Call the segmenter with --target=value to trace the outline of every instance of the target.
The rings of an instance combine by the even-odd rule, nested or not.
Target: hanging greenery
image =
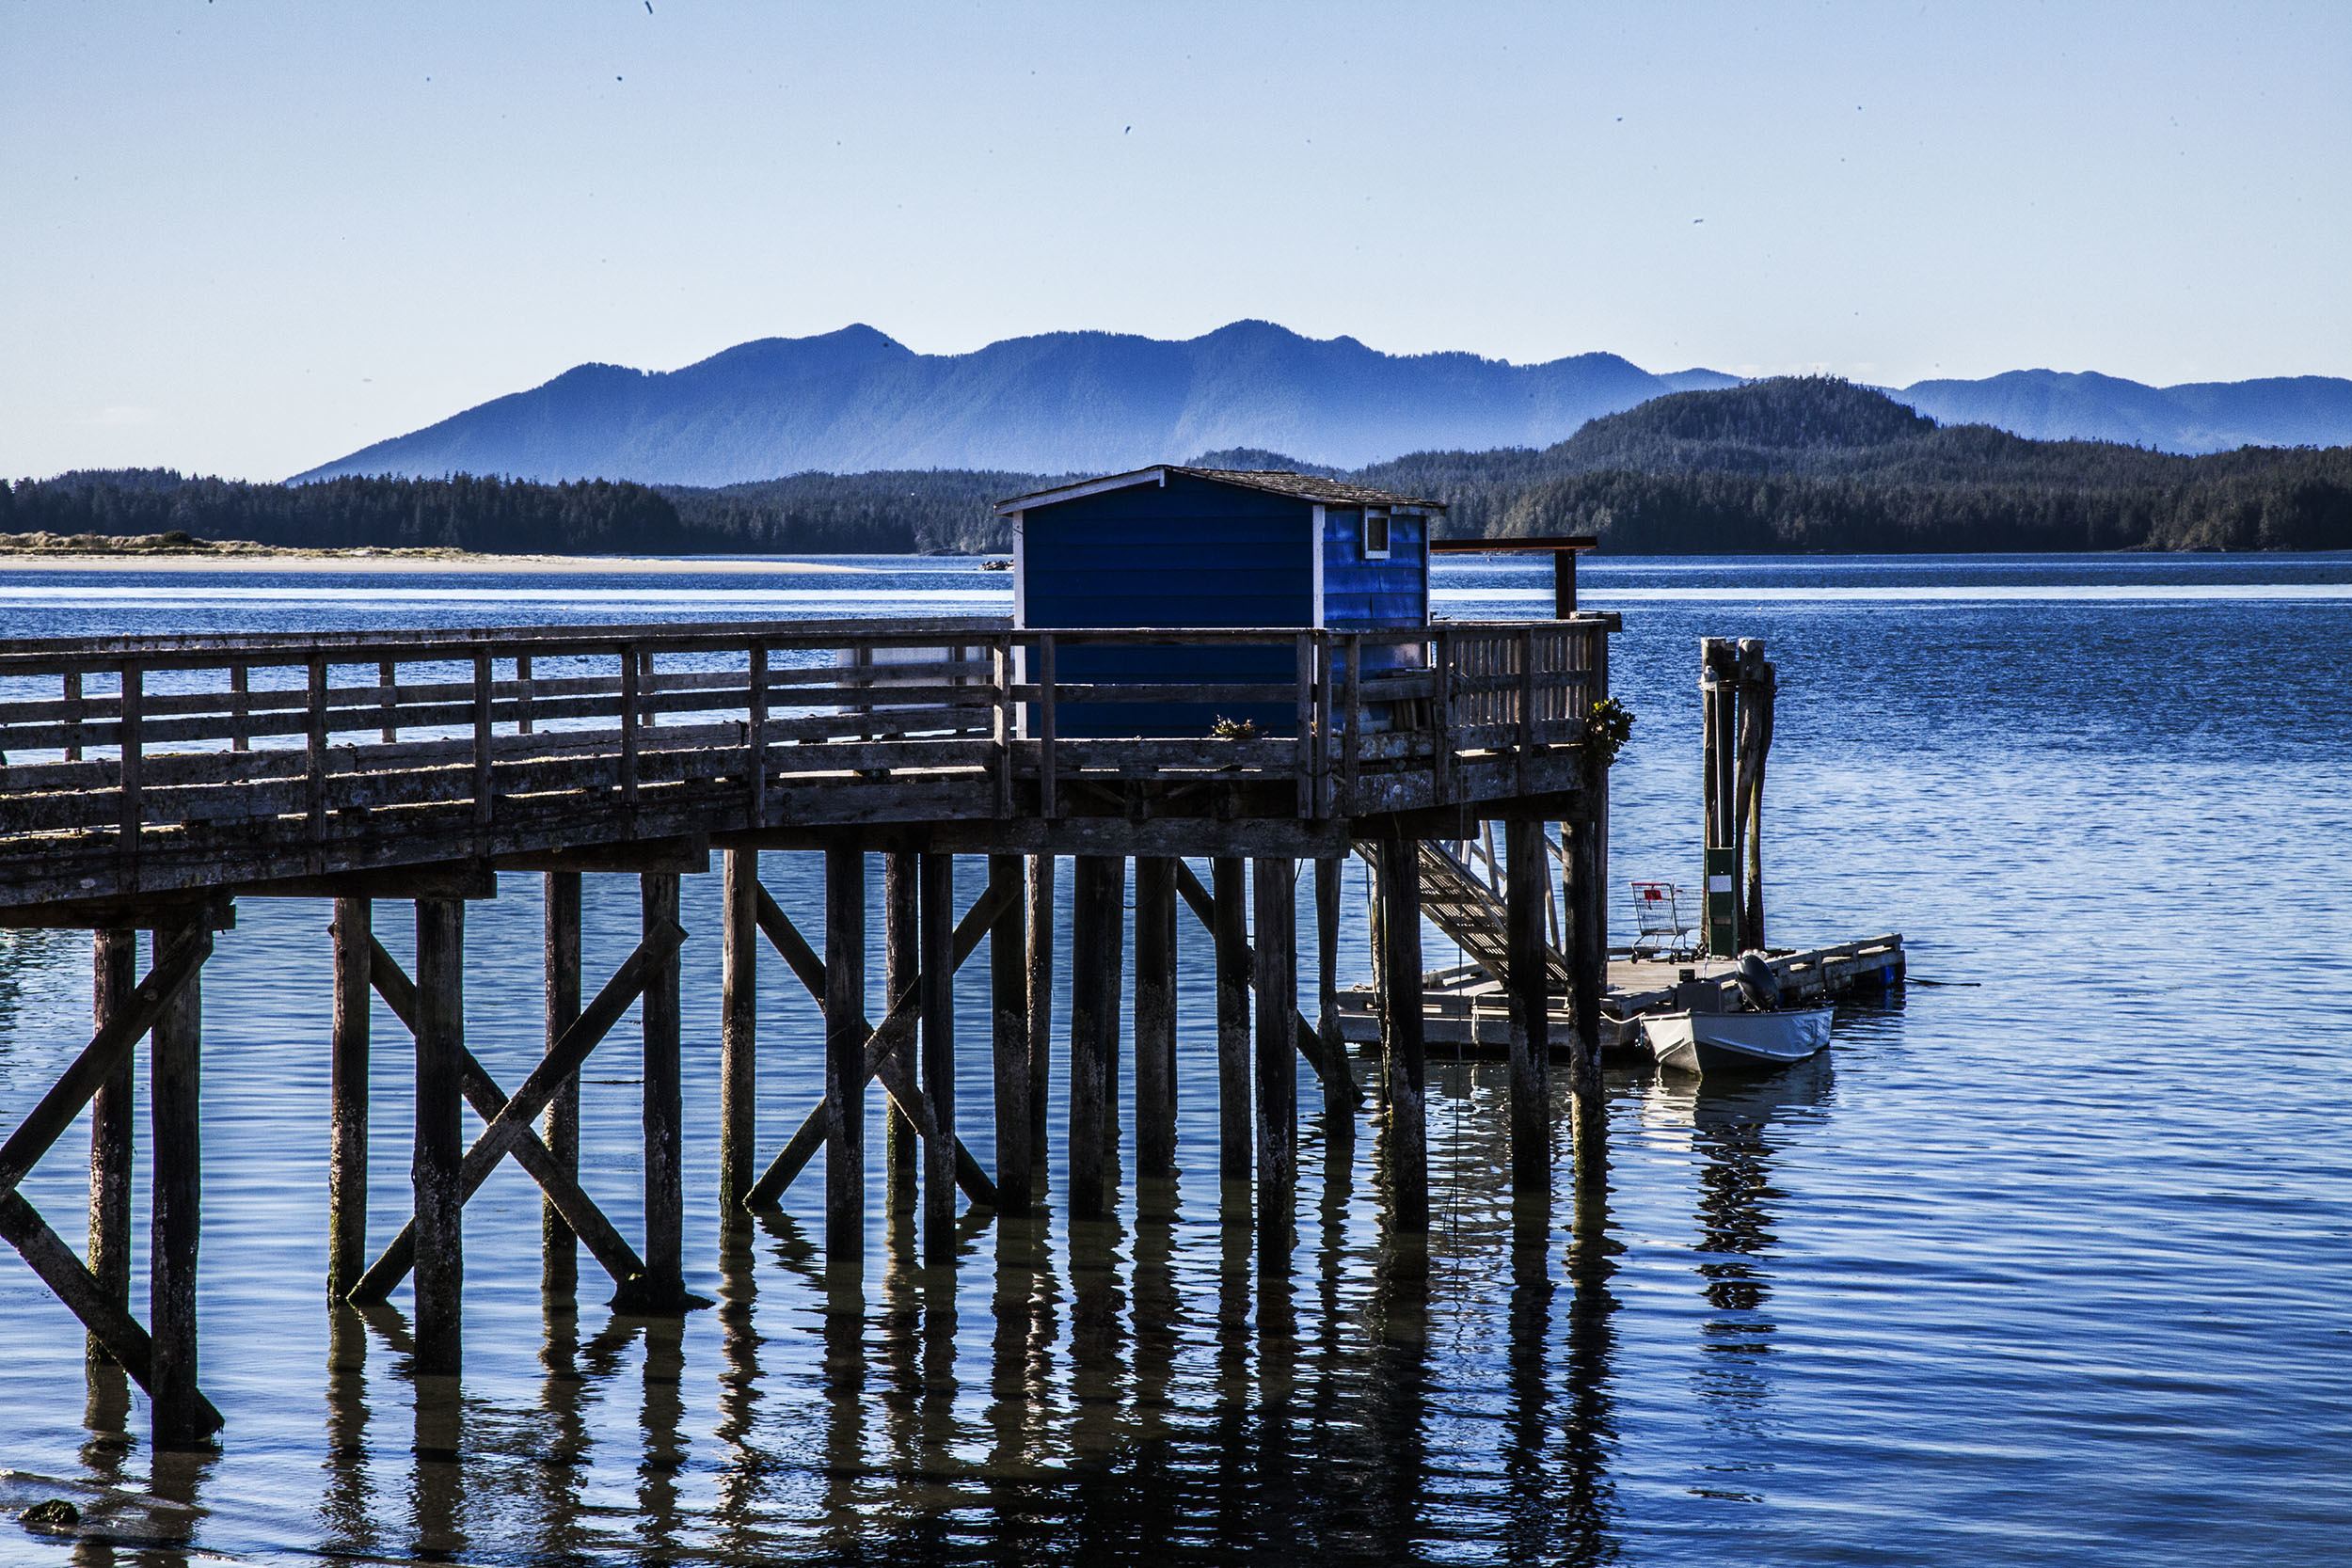
[[[1612,764],[1629,738],[1636,718],[1635,713],[1612,695],[1594,703],[1585,719],[1585,741],[1605,766]]]

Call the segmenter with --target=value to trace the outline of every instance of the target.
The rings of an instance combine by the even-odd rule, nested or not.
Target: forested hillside
[[[436,546],[494,552],[608,553],[629,551],[674,552],[697,548],[669,499],[644,485],[598,482],[549,485],[467,476],[444,480],[342,479],[298,486],[186,477],[168,469],[72,472],[48,480],[0,483],[0,533],[135,535],[182,531],[200,539],[243,540],[290,547]]]
[[[1452,502],[1448,531],[1458,536],[1596,532],[1613,552],[1959,552],[2137,548],[2352,549],[2352,448],[2246,449],[2193,458],[2110,443],[2034,441],[1983,426],[1942,426],[1879,392],[1830,378],[1780,378],[1724,389],[1674,394],[1591,422],[1553,447],[1417,453],[1343,475],[1359,482]],[[451,546],[480,550],[674,553],[983,552],[1010,546],[992,503],[1066,476],[988,470],[942,469],[800,475],[719,488],[588,483],[549,485],[491,479],[342,479],[288,486],[185,478],[162,470],[75,474],[0,487],[0,532],[186,533],[285,545]],[[1310,467],[1258,449],[1228,449],[1199,459],[1209,467]]]

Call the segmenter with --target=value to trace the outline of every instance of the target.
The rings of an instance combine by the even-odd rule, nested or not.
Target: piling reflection
[[[975,1216],[951,1264],[925,1265],[912,1215],[885,1216],[872,1263],[830,1267],[801,1222],[778,1213],[725,1227],[716,1242],[717,1311],[700,1319],[624,1316],[544,1292],[533,1377],[503,1386],[473,1362],[463,1379],[418,1375],[407,1322],[395,1307],[330,1311],[326,1363],[328,1450],[317,1507],[321,1555],[408,1560],[1262,1561],[1274,1557],[1378,1563],[1453,1556],[1581,1565],[1617,1557],[1614,1243],[1605,1188],[1514,1199],[1490,1149],[1464,1137],[1440,1164],[1440,1212],[1426,1234],[1397,1232],[1357,1149],[1340,1145],[1308,1166],[1299,1249],[1268,1259],[1247,1182],[1187,1195],[1204,1177],[1136,1179],[1111,1218]],[[1680,1106],[1708,1160],[1708,1289],[1744,1289],[1735,1311],[1756,1314],[1769,1230],[1756,1108],[1740,1100]],[[87,1473],[119,1465],[124,1395],[93,1369]],[[1464,1069],[1462,1088],[1483,1097],[1489,1085]]]
[[[1702,1330],[1707,1358],[1695,1389],[1708,1402],[1708,1422],[1726,1437],[1720,1452],[1755,1453],[1769,1429],[1771,1384],[1767,1372],[1777,1325],[1769,1309],[1772,1281],[1768,1260],[1777,1243],[1775,1204],[1786,1196],[1773,1182],[1774,1125],[1822,1102],[1830,1093],[1832,1068],[1826,1054],[1780,1071],[1756,1077],[1661,1081],[1656,1103],[1668,1115],[1687,1117],[1698,1167],[1696,1267],[1711,1311]],[[1720,1478],[1702,1490],[1742,1500],[1758,1497],[1755,1474],[1759,1462],[1713,1465]]]

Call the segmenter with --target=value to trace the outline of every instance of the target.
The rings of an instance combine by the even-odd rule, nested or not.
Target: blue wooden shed
[[[1012,522],[1015,556],[1015,626],[1020,629],[1176,627],[1312,627],[1338,631],[1420,627],[1429,624],[1428,542],[1445,506],[1438,501],[1285,470],[1232,470],[1165,465],[1072,483],[1004,500],[995,510]],[[1271,643],[1249,647],[1070,648],[1057,654],[1057,679],[1100,683],[1287,682],[1295,678],[1295,654]],[[1201,735],[1219,717],[1252,720],[1268,736],[1294,733],[1296,710],[1171,704],[1073,707],[1057,721],[1063,735]],[[1365,654],[1368,673],[1411,661],[1411,650],[1372,649]]]

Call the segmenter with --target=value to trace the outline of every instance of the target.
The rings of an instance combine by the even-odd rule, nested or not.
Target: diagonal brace
[[[540,1188],[560,1215],[625,1293],[632,1290],[645,1267],[634,1250],[532,1129],[524,1127],[511,1153]],[[418,1005],[413,982],[378,942],[371,952],[371,974],[374,986],[392,1012],[414,1035]],[[506,1108],[509,1100],[471,1051],[460,1046],[460,1092],[486,1124]]]
[[[199,926],[187,928],[175,938],[134,991],[126,1005],[109,1016],[93,1036],[89,1043],[0,1148],[0,1194],[10,1193],[75,1119],[210,956],[214,943],[212,931]]]
[[[901,1048],[913,1036],[918,1016],[922,976],[918,971],[878,1026],[869,1023],[863,1069],[867,1081],[880,1077],[885,1090],[925,1140],[938,1136],[928,1100],[921,1092]],[[746,1210],[771,1209],[825,1142],[825,1107],[820,1100],[743,1201]],[[764,887],[758,889],[757,918],[764,934],[820,1004],[825,990],[823,963]],[[951,934],[951,958],[958,969],[968,959],[1013,901],[1005,889],[993,885],[975,901]],[[956,1139],[955,1161],[958,1186],[975,1202],[994,1208],[1000,1200],[993,1183],[960,1137]]]
[[[500,1162],[528,1143],[536,1145],[555,1183],[541,1182],[544,1191],[610,1270],[619,1273],[624,1296],[633,1288],[632,1276],[642,1276],[644,1268],[598,1211],[553,1164],[530,1124],[643,991],[659,966],[684,942],[684,931],[667,922],[650,932],[510,1097],[492,1113],[487,1126],[466,1155],[460,1169],[460,1202],[471,1198]],[[349,1293],[358,1302],[382,1301],[414,1265],[415,1229],[413,1217]],[[480,1079],[469,1095],[479,1109],[495,1102],[496,1087],[476,1061],[468,1076]],[[590,1233],[602,1231],[603,1246]],[[518,1157],[528,1171],[533,1162]]]
[[[1363,1096],[1343,1058],[1331,1065],[1317,1029],[1294,1004],[1295,1023],[1294,1036],[1298,1052],[1322,1079],[1341,1085],[1350,1103],[1361,1106]],[[1215,930],[1215,899],[1187,863],[1180,858],[1175,862],[1178,887],[1183,899],[1205,929]],[[1245,944],[1244,951],[1249,961],[1252,988],[1256,985],[1257,968],[1253,945]]]
[[[0,1191],[0,1232],[22,1255],[39,1278],[69,1307],[141,1389],[152,1394],[152,1341],[146,1329],[130,1315],[20,1193]],[[222,1415],[200,1391],[197,1394],[197,1435],[208,1435],[224,1426]]]

